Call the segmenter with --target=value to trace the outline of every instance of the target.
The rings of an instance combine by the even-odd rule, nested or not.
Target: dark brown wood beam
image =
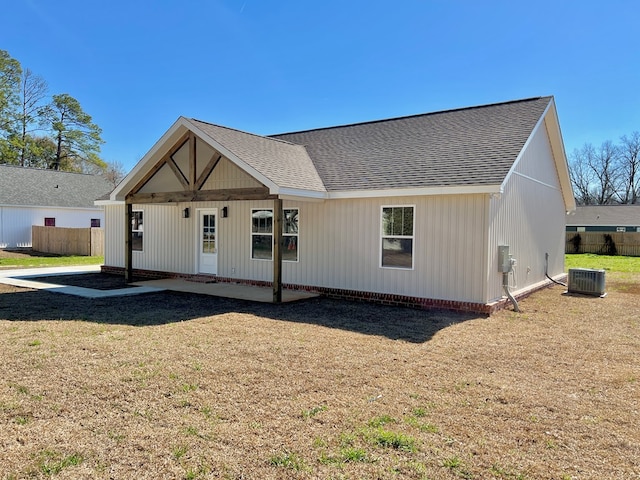
[[[195,190],[200,190],[211,174],[223,156],[218,154],[217,159],[214,154],[210,160],[198,179],[195,184]]]
[[[263,200],[276,198],[276,195],[270,194],[267,188],[239,188],[235,189],[230,189],[168,192],[146,193],[138,193],[127,197],[127,202],[140,204],[159,203],[194,202],[201,201],[222,201],[245,200]]]
[[[185,176],[172,157],[169,157],[166,163],[171,169],[178,180],[182,186],[184,190],[189,190],[190,188],[189,182]]]
[[[197,156],[196,148],[197,138],[192,132],[189,137],[189,174],[188,181],[190,190],[195,190],[197,171],[197,166],[196,162]]]
[[[133,251],[132,234],[133,205],[127,202],[125,212],[125,282],[129,283],[133,281],[132,252]]]
[[[282,233],[283,203],[281,198],[274,199],[273,233],[273,303],[282,303]]]
[[[130,194],[137,194],[143,186],[163,167],[169,158],[179,150],[189,139],[190,132],[186,132],[167,153],[163,156],[161,160],[152,167],[143,177],[131,190],[127,196]]]

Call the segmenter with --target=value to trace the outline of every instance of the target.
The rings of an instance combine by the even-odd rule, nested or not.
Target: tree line
[[[635,131],[629,136],[623,135],[617,144],[607,139],[598,148],[587,142],[581,149],[575,149],[570,156],[569,169],[575,198],[578,205],[599,205],[636,204],[640,203],[640,132]]]
[[[66,93],[49,95],[48,85],[44,78],[25,68],[5,50],[0,50],[0,164],[10,164],[18,166],[98,174],[102,174],[115,184],[123,177],[123,167],[117,162],[105,162],[100,156],[100,148],[103,142],[101,129],[83,109],[77,99]]]

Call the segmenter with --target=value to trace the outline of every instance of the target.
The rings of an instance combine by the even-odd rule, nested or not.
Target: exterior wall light
[[[182,218],[189,218],[190,214],[189,207],[185,208],[184,209],[182,212]]]

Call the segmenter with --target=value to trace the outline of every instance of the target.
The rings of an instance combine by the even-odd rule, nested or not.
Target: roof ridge
[[[266,136],[266,138],[319,131],[350,127],[380,123],[434,115],[485,108],[533,101],[547,98],[549,99],[554,98],[551,96],[539,96],[521,99],[471,106],[442,110],[417,114],[406,115],[402,116],[361,122],[357,122],[339,125],[315,128],[297,131],[274,134]],[[277,138],[277,140],[282,140]]]
[[[93,173],[81,172],[77,172],[62,170],[57,170],[45,168],[31,167],[25,167],[18,165],[4,163],[0,165],[0,167],[14,168],[23,171],[34,171],[55,173],[64,174],[71,174],[89,176],[95,177],[99,177],[102,175]]]
[[[303,146],[286,140],[270,137],[272,136],[261,135],[231,127],[226,126],[214,123],[201,120],[194,118],[190,118],[190,120],[200,123],[216,127],[221,128],[248,135],[273,141],[281,142],[290,145],[294,146],[298,146],[305,147]]]

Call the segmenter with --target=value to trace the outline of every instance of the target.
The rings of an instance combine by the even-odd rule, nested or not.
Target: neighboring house
[[[567,215],[566,222],[566,232],[640,232],[640,205],[596,205],[592,206],[578,206],[575,211]]]
[[[112,185],[100,176],[49,170],[35,169],[3,164],[0,167],[0,248],[6,249],[13,248],[30,247],[32,240],[32,225],[66,227],[79,227],[104,226],[104,207],[94,205],[94,200],[113,189]]]
[[[163,274],[185,277],[203,275],[222,281],[274,286],[274,300],[278,301],[281,285],[315,291],[327,295],[409,305],[475,311],[489,313],[505,303],[499,261],[499,246],[508,245],[517,265],[509,278],[512,293],[517,296],[548,284],[548,277],[564,276],[565,213],[576,208],[553,97],[538,98],[271,136],[260,136],[180,116],[103,203],[106,209],[105,271],[152,275]]]

